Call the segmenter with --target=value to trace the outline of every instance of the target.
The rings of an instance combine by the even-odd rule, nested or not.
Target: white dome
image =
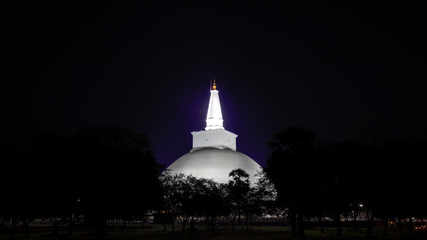
[[[182,156],[167,168],[173,174],[178,173],[182,173],[187,175],[191,175],[197,178],[203,178],[212,179],[219,183],[226,183],[230,180],[229,173],[233,170],[240,168],[246,171],[250,177],[249,179],[252,187],[254,186],[259,177],[254,175],[262,171],[261,166],[249,157],[243,153],[229,149],[221,149],[213,147],[203,147],[205,148],[194,149],[190,152]]]

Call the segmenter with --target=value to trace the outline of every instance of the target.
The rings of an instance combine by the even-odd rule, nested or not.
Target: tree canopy
[[[160,208],[161,198],[161,187],[158,178],[160,174],[161,167],[155,160],[153,152],[149,148],[149,142],[145,134],[138,134],[126,129],[115,127],[89,127],[80,130],[72,136],[45,133],[34,135],[30,142],[28,151],[24,159],[13,164],[12,173],[9,174],[11,187],[7,188],[5,193],[2,197],[2,216],[6,217],[23,216],[34,218],[41,218],[53,216],[70,219],[72,214],[83,214],[87,224],[102,223],[106,217],[115,218],[143,217],[148,209]]]
[[[419,187],[423,175],[420,169],[416,167],[426,155],[424,149],[427,144],[426,138],[403,136],[388,138],[371,137],[356,141],[345,141],[337,143],[325,143],[318,140],[313,132],[302,128],[294,127],[288,127],[276,134],[270,145],[271,153],[267,161],[266,173],[276,187],[279,205],[286,209],[294,236],[304,236],[304,221],[310,217],[316,217],[321,218],[327,216],[335,220],[337,228],[337,233],[341,235],[341,216],[356,219],[358,213],[363,210],[366,214],[368,225],[368,235],[374,217],[383,219],[386,225],[388,219],[410,219],[417,216],[427,216],[426,207],[421,202],[426,199]]]

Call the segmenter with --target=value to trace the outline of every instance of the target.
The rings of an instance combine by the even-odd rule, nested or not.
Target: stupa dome
[[[195,149],[188,153],[183,155],[172,164],[168,168],[172,174],[177,173],[183,173],[187,175],[191,175],[197,178],[203,178],[212,179],[219,183],[226,183],[230,180],[229,173],[233,170],[240,168],[246,171],[250,176],[249,180],[252,186],[254,186],[259,176],[253,176],[262,170],[259,164],[243,153],[226,148],[222,149],[213,147],[204,147],[202,148]]]

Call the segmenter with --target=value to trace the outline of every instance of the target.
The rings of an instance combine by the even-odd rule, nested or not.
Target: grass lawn
[[[216,230],[206,230],[205,225],[196,225],[196,229],[191,235],[189,230],[183,233],[180,225],[176,225],[176,231],[172,232],[169,224],[167,231],[163,231],[163,225],[151,224],[142,229],[138,226],[128,226],[122,235],[120,229],[115,227],[108,227],[106,235],[106,240],[136,240],[147,239],[154,240],[179,239],[228,240],[270,240],[281,240],[294,239],[291,234],[289,227],[269,226],[255,226],[252,231],[246,231],[240,227],[236,227],[235,231],[231,231],[231,226],[218,226]],[[90,240],[95,239],[95,231],[91,229],[76,227],[70,237],[66,227],[60,227],[58,236],[54,236],[52,232],[52,227],[47,225],[30,225],[30,236],[26,239],[24,230],[20,225],[17,229],[15,237],[16,240],[43,240],[41,239],[52,240],[56,239],[63,240]],[[319,229],[310,229],[306,230],[306,237],[302,239],[327,239],[336,240],[343,239],[345,240],[366,239],[366,230],[354,231],[343,229],[343,236],[335,236],[335,228],[325,228],[325,233],[321,233]],[[410,239],[406,231],[400,232],[393,230],[383,234],[382,229],[373,229],[371,239],[381,240],[384,239],[400,239],[398,240]],[[5,226],[0,233],[0,240],[10,240],[11,234],[11,230],[10,226]],[[415,231],[415,239],[427,239],[427,231]]]

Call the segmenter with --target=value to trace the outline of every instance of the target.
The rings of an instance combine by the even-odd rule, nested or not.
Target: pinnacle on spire
[[[221,109],[218,91],[216,88],[216,84],[215,79],[214,79],[212,87],[210,91],[211,94],[210,97],[208,110],[206,122],[206,126],[205,130],[222,129],[224,129],[223,124],[222,112]]]

